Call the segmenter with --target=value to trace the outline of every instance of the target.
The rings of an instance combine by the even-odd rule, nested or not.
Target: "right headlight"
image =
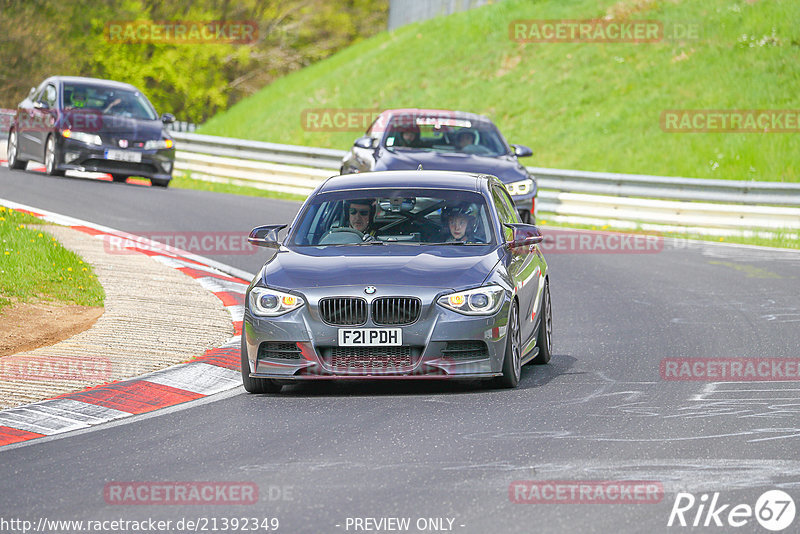
[[[302,306],[305,302],[301,297],[272,289],[263,287],[254,287],[249,294],[250,309],[256,316],[271,317],[279,316],[294,310]]]
[[[465,291],[461,291],[441,296],[437,301],[439,305],[465,315],[490,315],[496,313],[502,305],[504,300],[505,289],[497,285],[490,285]]]

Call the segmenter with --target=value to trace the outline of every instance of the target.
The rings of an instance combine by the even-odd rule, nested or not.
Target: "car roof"
[[[400,171],[384,171],[350,174],[331,177],[323,183],[318,193],[364,189],[393,188],[423,188],[480,191],[487,185],[492,176],[462,172],[448,171],[404,170]]]
[[[69,76],[54,76],[48,79],[50,81],[66,83],[79,83],[87,85],[94,85],[110,87],[114,87],[120,89],[126,89],[138,91],[136,87],[127,83],[104,79],[87,77]]]
[[[492,122],[489,118],[485,116],[469,112],[451,110],[431,109],[409,108],[399,108],[395,109],[384,110],[379,116],[386,120],[391,117],[397,115],[441,116],[445,116],[446,118],[469,120],[481,122],[483,121]]]

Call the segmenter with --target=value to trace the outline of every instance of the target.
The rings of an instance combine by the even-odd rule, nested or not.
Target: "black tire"
[[[47,174],[51,176],[64,176],[65,171],[57,169],[57,164],[60,159],[60,153],[56,145],[54,136],[50,135],[47,139],[45,147],[44,161]]]
[[[537,356],[533,359],[531,363],[541,365],[549,363],[552,353],[552,318],[551,303],[549,287],[549,280],[546,279],[543,292],[543,296],[539,327],[537,337],[537,346],[539,350]]]
[[[112,181],[118,183],[126,183],[126,181],[128,177],[124,175],[112,174],[111,177],[112,177]]]
[[[510,310],[506,336],[507,340],[502,369],[503,375],[497,378],[496,382],[498,386],[506,388],[516,388],[519,383],[521,375],[521,336],[519,324],[519,315],[517,302],[513,301]]]
[[[242,336],[241,359],[241,372],[244,389],[249,393],[259,394],[270,393],[279,393],[283,386],[270,379],[252,378],[249,375],[249,363],[247,356],[245,338],[243,332]]]
[[[170,180],[168,179],[151,179],[151,184],[154,188],[155,187],[167,188],[169,184]]]
[[[21,170],[25,169],[27,165],[27,161],[19,159],[17,156],[18,152],[18,141],[16,130],[10,130],[7,149],[7,154],[8,166],[10,169]]]

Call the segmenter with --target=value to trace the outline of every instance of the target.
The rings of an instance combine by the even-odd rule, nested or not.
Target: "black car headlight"
[[[505,185],[510,195],[515,196],[528,194],[532,190],[533,186],[533,180],[529,179],[519,181],[515,182],[506,184]]]
[[[497,285],[494,284],[465,291],[461,291],[441,296],[437,301],[441,306],[466,315],[490,315],[496,313],[503,304],[505,289]]]
[[[254,315],[266,317],[275,317],[292,311],[300,307],[304,304],[304,300],[300,297],[269,288],[261,287],[254,287],[249,294],[250,309]]]

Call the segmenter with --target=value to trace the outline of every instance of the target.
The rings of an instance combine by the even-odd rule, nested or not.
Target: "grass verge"
[[[504,0],[468,11],[404,26],[392,32],[384,32],[280,79],[209,120],[197,133],[302,145],[348,149],[370,122],[358,120],[350,127],[316,127],[326,122],[310,123],[308,111],[332,121],[334,111],[354,120],[383,109],[411,107],[455,109],[486,114],[495,121],[509,142],[529,145],[535,155],[524,162],[532,166],[686,177],[797,182],[800,178],[796,157],[800,149],[800,135],[793,133],[670,132],[661,127],[661,115],[665,110],[792,110],[795,118],[800,107],[800,3],[796,0]],[[510,39],[509,26],[520,19],[545,21],[599,19],[606,17],[619,21],[650,20],[663,23],[663,39],[653,43],[556,42],[522,43]]]
[[[105,293],[90,265],[84,262],[78,255],[62,246],[56,239],[46,232],[29,226],[44,224],[41,220],[28,214],[0,206],[0,310],[17,302],[25,302],[36,299],[60,301],[88,306],[103,306]]]

